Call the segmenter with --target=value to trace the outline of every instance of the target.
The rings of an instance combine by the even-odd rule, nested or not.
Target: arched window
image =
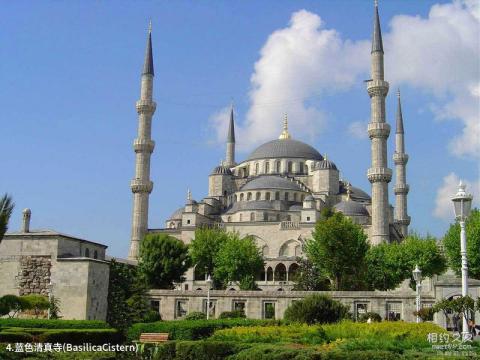
[[[275,192],[275,200],[280,200],[280,192],[276,191],[278,192]]]
[[[288,201],[289,199],[289,193],[287,192],[286,191],[284,197],[285,201]]]
[[[256,194],[256,199],[257,201],[261,199],[261,194],[262,193],[258,192]]]
[[[270,171],[270,163],[267,161],[265,164],[265,173],[267,173],[267,175]]]
[[[301,195],[301,202],[303,202],[305,198],[305,195]]]
[[[288,170],[287,171],[288,173],[292,173],[293,169],[293,163],[290,161],[289,160],[287,167]]]
[[[293,201],[295,201],[296,203],[297,199],[297,193],[294,193],[293,196]]]
[[[265,197],[266,200],[270,200],[270,192],[266,192]]]
[[[240,195],[240,201],[243,201],[244,199],[244,195],[242,192]]]
[[[228,216],[227,221],[227,222],[231,222],[231,216]]]
[[[249,192],[247,194],[247,201],[253,200],[252,199],[252,194],[253,193]]]
[[[250,213],[250,221],[255,221],[255,213],[251,212],[253,213]]]
[[[299,164],[299,171],[302,175],[304,172],[304,164],[305,163],[301,162]]]
[[[274,277],[276,282],[277,281],[286,281],[287,270],[286,269],[285,265],[281,263],[279,263],[275,268]]]
[[[96,250],[94,250],[94,259],[98,259],[98,251]]]
[[[243,219],[243,218],[242,214],[239,214],[239,221],[242,221]]]
[[[277,174],[278,173],[282,172],[281,171],[281,166],[280,161],[276,161],[275,166]]]
[[[255,165],[255,174],[258,175],[259,173],[259,165],[257,162]]]
[[[235,195],[234,198],[234,202],[237,202],[237,195]]]
[[[298,264],[294,263],[292,264],[291,264],[288,270],[288,277],[289,281],[296,281],[298,276],[299,267]]]
[[[86,248],[85,251],[85,257],[89,257],[90,256],[90,252],[88,248]]]
[[[305,172],[308,176],[309,170],[308,165],[305,165]]]
[[[267,272],[267,281],[273,281],[273,269],[270,267],[268,267]]]

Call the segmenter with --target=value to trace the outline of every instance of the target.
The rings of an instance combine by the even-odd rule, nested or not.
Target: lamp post
[[[211,276],[209,274],[206,280],[207,286],[207,294],[206,315],[207,320],[209,319],[210,301],[210,289],[212,282]]]
[[[418,316],[420,309],[421,311],[421,289],[422,273],[417,264],[416,266],[412,273],[413,273],[413,277],[415,281],[416,285],[416,310],[417,314],[416,321],[419,324],[421,320],[419,314]]]
[[[465,221],[469,215],[473,197],[465,192],[466,185],[460,182],[458,192],[452,199],[454,205],[455,217],[459,222],[461,230],[460,235],[461,270],[462,276],[462,296],[464,297],[468,295],[468,270],[466,236],[465,225]],[[465,340],[469,335],[467,318],[469,314],[464,314],[463,318],[462,335]]]

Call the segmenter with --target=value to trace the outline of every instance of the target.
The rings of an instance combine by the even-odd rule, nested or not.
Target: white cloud
[[[454,172],[452,172],[444,177],[442,186],[438,189],[433,213],[435,217],[443,219],[447,221],[453,221],[454,217],[453,210],[453,204],[451,199],[457,192],[460,179]],[[473,202],[472,206],[479,206],[480,202],[479,200],[480,192],[480,180],[474,181],[470,181],[463,179],[462,180],[467,186],[466,192],[473,195]]]
[[[351,123],[350,123],[347,130],[349,134],[355,138],[360,139],[368,139],[368,134],[367,130],[368,122],[356,121]]]

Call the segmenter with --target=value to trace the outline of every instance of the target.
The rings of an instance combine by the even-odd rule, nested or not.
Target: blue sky
[[[2,2],[0,92],[3,161],[0,192],[9,192],[17,205],[9,229],[19,229],[22,208],[32,208],[32,228],[50,228],[107,244],[111,255],[125,257],[129,246],[132,196],[128,185],[135,169],[132,142],[136,135],[137,117],[134,104],[138,97],[148,21],[152,19],[157,110],[154,117],[153,137],[157,144],[152,157],[152,179],[155,184],[150,200],[150,227],[163,227],[165,218],[185,202],[187,187],[198,200],[207,194],[209,172],[224,156],[225,110],[233,99],[236,106],[240,160],[262,141],[278,137],[284,112],[288,112],[293,136],[313,145],[337,164],[344,178],[370,192],[366,171],[370,163],[370,142],[357,130],[365,128],[370,114],[370,102],[362,81],[367,80],[373,1],[180,1],[170,2],[136,1]],[[379,1],[387,60],[386,77],[392,86],[387,102],[387,119],[392,125],[395,117],[395,88],[401,86],[407,151],[411,155],[406,174],[410,185],[409,212],[412,217],[411,230],[442,236],[450,221],[448,200],[459,178],[466,179],[478,201],[479,178],[477,133],[478,125],[478,9],[469,2],[425,1]],[[389,156],[391,160],[394,136],[389,137]],[[449,56],[454,50],[460,53],[459,59]]]

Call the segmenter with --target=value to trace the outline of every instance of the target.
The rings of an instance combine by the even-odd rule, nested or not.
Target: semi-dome
[[[169,218],[169,220],[181,220],[182,218],[182,214],[184,210],[184,207],[182,207],[173,212],[172,214]]]
[[[367,210],[363,204],[352,200],[346,200],[340,202],[333,206],[336,211],[342,212],[344,215],[351,216],[368,216],[369,214]]]
[[[317,163],[314,168],[316,170],[328,170],[332,169],[333,170],[337,170],[336,164],[331,161],[326,159],[323,159],[323,160]]]
[[[296,181],[292,181],[286,178],[278,176],[272,175],[264,175],[253,179],[245,184],[241,189],[241,191],[249,190],[272,189],[279,189],[301,191],[305,191]]]
[[[221,165],[216,167],[212,170],[211,175],[232,175],[231,169],[225,166]]]
[[[291,139],[277,139],[261,145],[248,156],[247,160],[278,158],[299,158],[311,160],[323,160],[322,155],[315,149],[311,146],[300,141]]]

